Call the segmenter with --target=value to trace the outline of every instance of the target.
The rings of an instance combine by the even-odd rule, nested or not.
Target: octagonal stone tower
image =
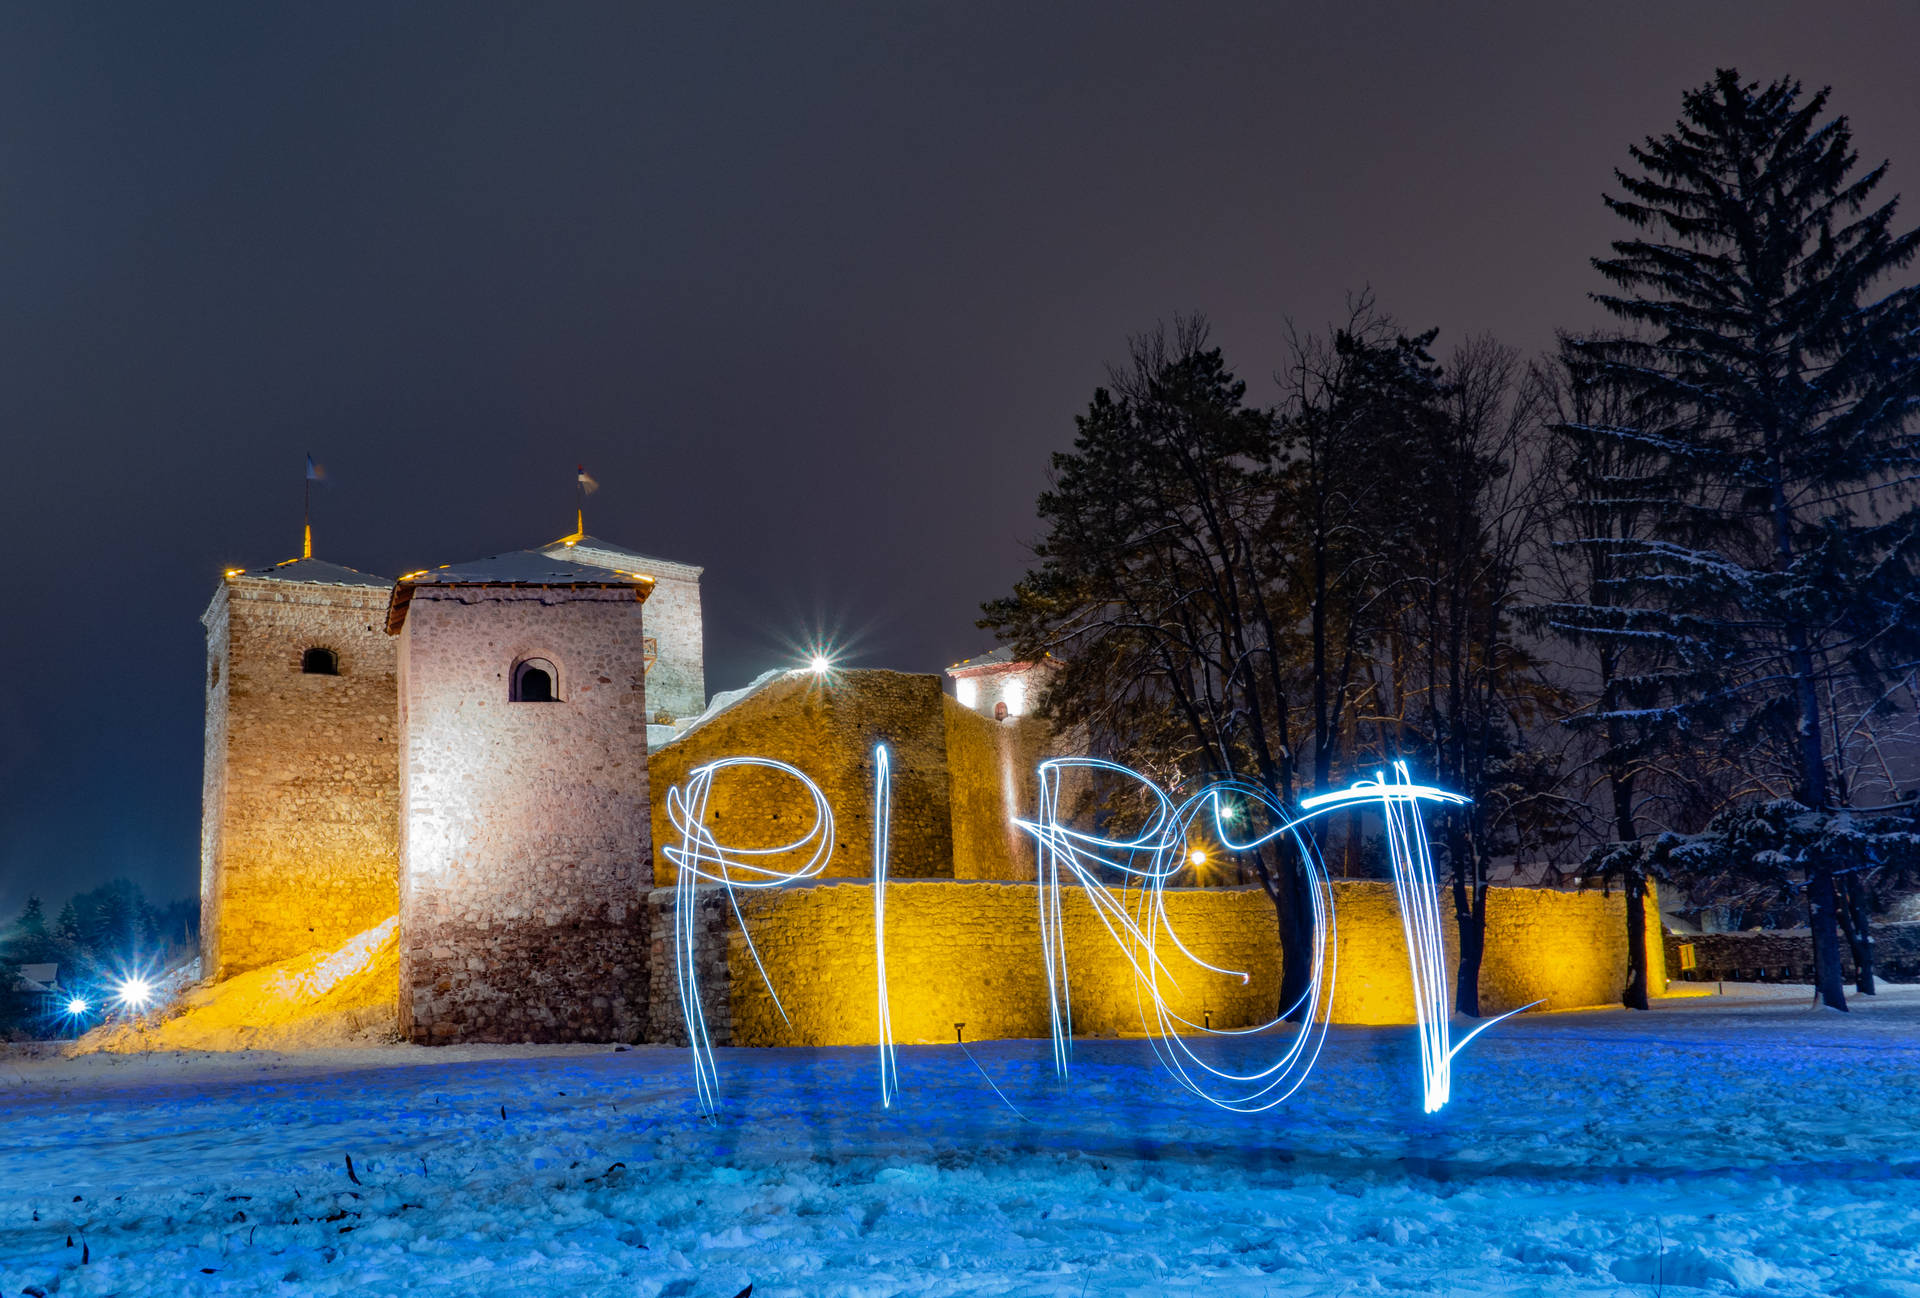
[[[641,606],[654,584],[648,576],[520,552],[403,576],[393,590],[385,627],[399,642],[401,1029],[413,1041],[638,1041],[646,1025],[647,941],[644,900],[652,875],[647,754],[646,649]]]

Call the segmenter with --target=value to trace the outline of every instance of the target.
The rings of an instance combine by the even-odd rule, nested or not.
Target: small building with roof
[[[946,674],[952,682],[956,700],[963,706],[999,720],[1029,715],[1038,707],[1056,663],[1048,656],[1034,661],[1017,659],[1010,646],[1002,646],[990,652],[966,659],[947,667]]]

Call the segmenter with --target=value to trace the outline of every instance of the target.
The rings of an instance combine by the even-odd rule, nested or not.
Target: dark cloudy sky
[[[1262,391],[1289,318],[1322,325],[1360,285],[1409,325],[1495,334],[1530,351],[1591,318],[1589,259],[1615,232],[1598,199],[1629,142],[1672,124],[1681,92],[1723,65],[1833,85],[1867,155],[1895,160],[1894,187],[1920,191],[1920,5],[1014,4],[353,5],[6,5],[0,16],[0,522],[7,576],[0,635],[0,919],[34,889],[53,900],[123,872],[164,898],[196,887],[203,610],[224,565],[261,565],[297,554],[302,455],[311,448],[332,478],[315,505],[319,555],[385,574],[523,547],[569,531],[573,463],[599,476],[589,530],[644,550],[706,565],[709,687],[738,685],[823,627],[860,663],[929,671],[984,647],[973,617],[1020,572],[1047,460],[1129,333],[1188,309],[1207,312],[1232,360]]]

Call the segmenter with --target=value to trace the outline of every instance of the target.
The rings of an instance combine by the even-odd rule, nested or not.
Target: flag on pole
[[[305,470],[305,478],[310,481],[317,480],[321,477],[321,472],[310,453],[306,454]]]
[[[582,490],[586,494],[591,494],[597,490],[599,485],[597,481],[587,473],[583,464],[578,466],[577,481]]]

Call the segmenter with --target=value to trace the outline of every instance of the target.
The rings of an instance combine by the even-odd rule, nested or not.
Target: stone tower
[[[646,729],[648,718],[643,604],[654,584],[651,576],[520,552],[406,575],[393,589],[385,630],[397,637],[401,750],[401,1029],[415,1042],[639,1040],[645,1028],[648,955],[644,900],[652,875]]]
[[[325,949],[394,915],[398,902],[398,761],[394,642],[384,633],[391,581],[309,557],[258,570],[229,570],[203,616],[208,648],[202,846],[202,955],[207,975],[224,977],[316,949]]]
[[[655,716],[685,720],[698,716],[706,706],[700,581],[703,571],[700,566],[652,557],[580,532],[540,547],[540,554],[607,570],[647,575],[655,578],[645,614],[650,662],[647,680],[648,707]]]

